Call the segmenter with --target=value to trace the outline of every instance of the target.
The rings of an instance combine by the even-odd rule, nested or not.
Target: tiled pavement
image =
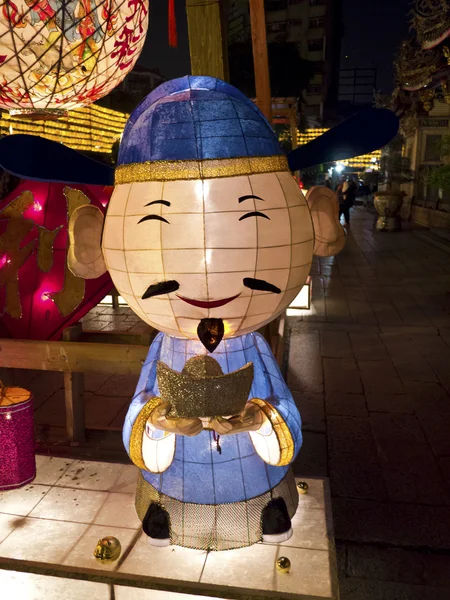
[[[355,209],[346,249],[336,258],[316,260],[312,273],[313,309],[289,320],[290,331],[288,380],[303,417],[304,446],[297,460],[297,468],[306,474],[330,476],[334,519],[340,569],[341,600],[433,600],[450,597],[450,253],[431,245],[410,229],[396,233],[378,233],[373,229],[374,216]]]
[[[147,543],[134,509],[134,498],[138,469],[132,465],[84,461],[37,456],[37,476],[33,483],[17,490],[0,493],[0,590],[2,599],[39,600],[66,598],[70,600],[85,600],[91,597],[96,600],[190,600],[220,590],[224,595],[248,599],[293,594],[293,598],[317,598],[337,600],[336,560],[333,541],[328,484],[321,478],[308,478],[309,493],[299,497],[299,508],[293,519],[294,535],[282,544],[257,544],[248,548],[219,552],[213,552],[177,547],[153,548]],[[108,534],[120,540],[122,552],[118,561],[107,563],[98,563],[93,554],[97,541]],[[192,595],[185,595],[121,588],[125,584],[150,588],[156,584],[164,590],[183,591]],[[277,558],[284,555],[289,557],[292,567],[288,576],[274,570]],[[66,581],[67,591],[62,597],[63,581],[42,575],[49,574],[70,577],[80,576],[85,582]],[[29,573],[38,573],[41,577],[35,578]],[[13,572],[22,569],[26,574]]]

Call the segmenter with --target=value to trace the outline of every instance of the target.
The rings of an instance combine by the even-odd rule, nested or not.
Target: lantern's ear
[[[306,197],[310,210],[313,222],[315,238],[314,253],[316,256],[327,257],[336,255],[342,250],[346,242],[346,235],[344,230],[339,221],[339,205],[337,197],[330,189],[324,186],[318,186],[310,189]]]
[[[5,170],[23,179],[27,179],[52,182],[61,182],[69,184],[86,184],[108,186],[114,185],[114,170],[110,167],[88,157],[59,143],[36,136],[25,134],[16,134],[3,137],[0,141],[0,166]]]
[[[101,242],[104,220],[104,216],[100,209],[92,205],[84,205],[79,207],[73,212],[69,222],[68,230],[70,243],[67,259],[69,268],[72,273],[78,277],[85,279],[91,279],[98,278],[107,271],[101,248]]]
[[[351,117],[322,135],[290,152],[288,156],[289,166],[292,171],[303,169],[318,165],[363,155],[381,148],[394,138],[399,128],[399,119],[393,112],[387,109],[379,109],[369,108]]]

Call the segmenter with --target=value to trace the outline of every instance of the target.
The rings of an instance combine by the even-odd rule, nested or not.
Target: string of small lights
[[[40,120],[32,121],[3,113],[0,119],[0,136],[18,133],[24,133],[41,136],[51,140],[63,143],[72,149],[100,153],[111,153],[113,144],[120,138],[129,115],[124,113],[95,105],[85,107],[69,111],[67,117],[63,117],[58,120]]]
[[[381,156],[381,150],[376,150],[374,152],[360,156],[344,160],[338,161],[343,165],[355,168],[368,169],[374,169],[378,168],[379,163]],[[328,129],[322,128],[316,128],[314,129],[307,129],[306,131],[297,133],[297,139],[298,145],[303,145],[322,135],[328,131]]]

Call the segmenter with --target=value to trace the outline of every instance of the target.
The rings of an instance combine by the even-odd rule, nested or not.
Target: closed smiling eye
[[[158,215],[147,215],[139,220],[138,223],[139,224],[145,221],[152,220],[157,220],[170,224],[165,218]]]
[[[265,214],[261,212],[257,211],[253,211],[244,215],[239,218],[239,221],[241,221],[250,217],[262,217],[270,220],[270,218]]]

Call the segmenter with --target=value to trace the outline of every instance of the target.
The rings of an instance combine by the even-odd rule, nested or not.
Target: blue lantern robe
[[[206,504],[220,504],[246,501],[270,491],[282,481],[289,469],[289,465],[273,466],[264,462],[256,452],[248,432],[244,432],[220,437],[221,454],[217,449],[213,431],[204,429],[195,437],[176,435],[176,447],[173,461],[163,473],[152,473],[147,470],[141,470],[144,479],[160,493],[185,503]],[[225,374],[239,369],[251,361],[254,367],[254,378],[249,397],[263,399],[276,409],[289,430],[293,446],[292,461],[300,449],[302,440],[300,415],[268,344],[259,333],[251,333],[239,337],[222,340],[213,355]],[[195,340],[180,339],[159,333],[152,344],[142,370],[135,394],[127,414],[123,431],[123,439],[125,447],[130,455],[130,440],[133,426],[139,414],[151,397],[160,397],[156,373],[157,360],[180,372],[189,358],[208,353],[202,344]],[[156,437],[161,433],[156,431]]]

